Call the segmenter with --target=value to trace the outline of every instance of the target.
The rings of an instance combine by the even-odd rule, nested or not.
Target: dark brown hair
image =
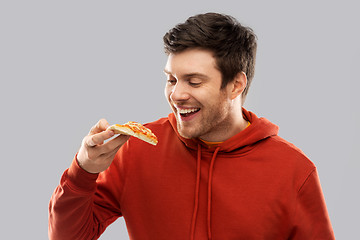
[[[213,52],[217,66],[222,75],[222,84],[221,88],[224,88],[230,82],[231,82],[238,73],[243,72],[247,75],[247,85],[242,95],[244,100],[254,75],[257,43],[257,38],[251,28],[241,25],[234,17],[227,15],[215,13],[206,13],[193,16],[189,18],[183,23],[177,25],[166,33],[163,38],[165,50],[166,54],[177,53],[190,48],[202,48]]]

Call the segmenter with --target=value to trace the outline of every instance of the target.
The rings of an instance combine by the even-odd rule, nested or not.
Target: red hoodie
[[[191,239],[202,240],[206,239],[223,240],[286,240],[335,239],[333,233],[315,166],[299,149],[277,136],[278,127],[264,118],[260,118],[244,109],[242,114],[252,124],[236,135],[217,146],[210,148],[201,141],[185,139],[177,135],[176,120],[172,113],[168,117],[146,125],[157,135],[159,142],[156,147],[132,137],[119,151],[109,169],[99,174],[90,174],[79,167],[75,159],[69,169],[64,172],[59,185],[51,198],[49,210],[49,238],[57,240],[64,239],[97,239],[107,226],[121,216],[125,218],[130,240],[180,240]]]

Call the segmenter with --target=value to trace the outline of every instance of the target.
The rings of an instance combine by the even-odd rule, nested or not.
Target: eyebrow
[[[193,73],[189,73],[182,75],[181,76],[181,77],[186,78],[190,78],[194,77],[203,79],[205,80],[210,78],[206,75],[198,72],[191,72]],[[168,71],[165,69],[164,68],[164,73],[168,75],[172,75],[172,73]]]

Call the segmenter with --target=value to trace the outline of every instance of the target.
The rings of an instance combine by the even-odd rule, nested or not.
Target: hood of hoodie
[[[200,188],[201,176],[200,170],[201,166],[202,152],[208,152],[212,155],[209,167],[208,178],[207,185],[208,183],[207,194],[207,229],[208,239],[212,239],[211,217],[212,215],[211,211],[212,201],[212,184],[214,165],[218,153],[223,152],[223,153],[235,151],[241,152],[251,148],[252,145],[269,137],[277,135],[279,127],[264,118],[259,118],[253,113],[242,108],[243,118],[251,123],[249,126],[237,134],[218,145],[210,147],[202,141],[198,139],[187,139],[180,136],[178,132],[176,119],[173,113],[170,114],[168,119],[179,139],[189,148],[197,151],[196,174],[194,209],[191,226],[191,240],[195,239],[195,232],[198,213]]]
[[[257,117],[253,112],[248,111],[244,108],[242,108],[243,115],[244,119],[251,123],[247,128],[223,142],[216,146],[220,152],[229,152],[250,146],[256,143],[269,137],[277,135],[279,130],[278,126],[272,123],[265,118],[261,118]],[[215,151],[215,148],[207,146],[205,143],[198,139],[187,139],[180,136],[177,129],[177,125],[176,118],[172,112],[169,116],[169,120],[174,130],[181,141],[188,147],[195,150],[198,149],[199,143],[203,149],[206,149],[211,152]]]

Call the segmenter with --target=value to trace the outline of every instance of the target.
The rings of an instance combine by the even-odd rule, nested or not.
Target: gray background
[[[63,172],[69,165],[83,137],[98,119],[104,117],[111,123],[119,123],[130,120],[146,123],[167,115],[170,111],[163,93],[165,78],[162,71],[166,60],[162,47],[162,36],[169,29],[193,14],[214,11],[233,15],[241,22],[253,28],[258,36],[258,51],[256,74],[245,107],[260,116],[264,116],[280,126],[280,135],[302,149],[317,166],[332,223],[337,239],[354,239],[358,234],[360,209],[359,184],[359,139],[360,129],[359,92],[360,22],[358,1],[237,1],[218,1],[214,3],[207,1],[131,1],[9,1],[0,2],[0,38],[1,170],[1,202],[0,206],[1,234],[4,239],[47,239],[47,213],[49,199]],[[123,219],[120,219],[107,229],[101,239],[128,239]]]

